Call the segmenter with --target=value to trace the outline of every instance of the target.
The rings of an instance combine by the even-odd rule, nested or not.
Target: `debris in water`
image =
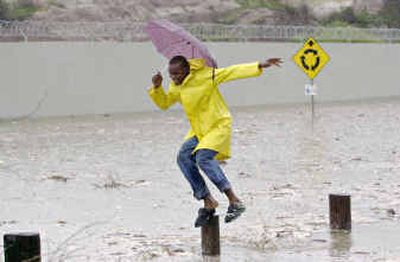
[[[391,208],[392,209],[388,209],[387,212],[388,215],[393,216],[396,214],[395,210]]]
[[[15,224],[18,222],[14,220],[10,220],[12,221],[0,221],[0,226],[7,225]]]
[[[56,181],[61,182],[62,182],[66,183],[70,178],[60,175],[50,175],[52,176],[48,176],[47,179]]]
[[[117,181],[117,179],[113,176],[108,176],[104,182],[105,183],[97,183],[93,185],[97,188],[105,189],[109,189],[128,188],[135,186],[146,186],[150,184],[151,183],[143,179],[132,181],[127,182],[123,182]]]
[[[93,185],[98,188],[111,189],[115,189],[123,187],[123,188],[127,188],[128,186],[124,184],[118,182],[112,179],[112,180],[107,181],[103,184],[102,185],[96,184]]]
[[[324,239],[314,239],[311,241],[316,242],[325,243],[328,241]]]
[[[239,174],[237,174],[241,177],[250,177],[250,174],[243,172],[239,172]]]

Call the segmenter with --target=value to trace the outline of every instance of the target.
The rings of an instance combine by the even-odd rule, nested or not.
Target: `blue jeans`
[[[218,161],[214,159],[218,152],[208,149],[198,149],[194,155],[193,151],[199,142],[196,137],[192,137],[185,142],[180,149],[177,158],[177,162],[182,172],[190,184],[195,198],[199,200],[204,199],[210,192],[204,180],[199,171],[199,167],[222,193],[223,192],[232,187],[219,165]]]

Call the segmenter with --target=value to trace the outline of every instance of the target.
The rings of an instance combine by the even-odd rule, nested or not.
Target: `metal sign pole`
[[[312,124],[314,124],[315,110],[314,92],[314,90],[312,90],[311,99],[311,116]],[[314,88],[314,79],[310,79],[310,82],[311,88]]]

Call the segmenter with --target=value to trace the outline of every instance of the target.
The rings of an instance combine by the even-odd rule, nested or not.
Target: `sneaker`
[[[198,211],[198,216],[196,219],[195,223],[195,227],[201,227],[207,224],[213,216],[215,212],[215,209],[200,208]]]
[[[244,203],[242,202],[237,202],[230,205],[229,205],[225,218],[225,223],[229,223],[238,218],[245,210],[246,209]]]

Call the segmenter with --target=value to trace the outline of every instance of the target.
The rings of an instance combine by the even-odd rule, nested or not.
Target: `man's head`
[[[174,56],[169,62],[169,73],[170,77],[175,84],[178,85],[182,84],[182,83],[187,76],[190,72],[190,67],[189,63],[185,57],[183,56]]]

